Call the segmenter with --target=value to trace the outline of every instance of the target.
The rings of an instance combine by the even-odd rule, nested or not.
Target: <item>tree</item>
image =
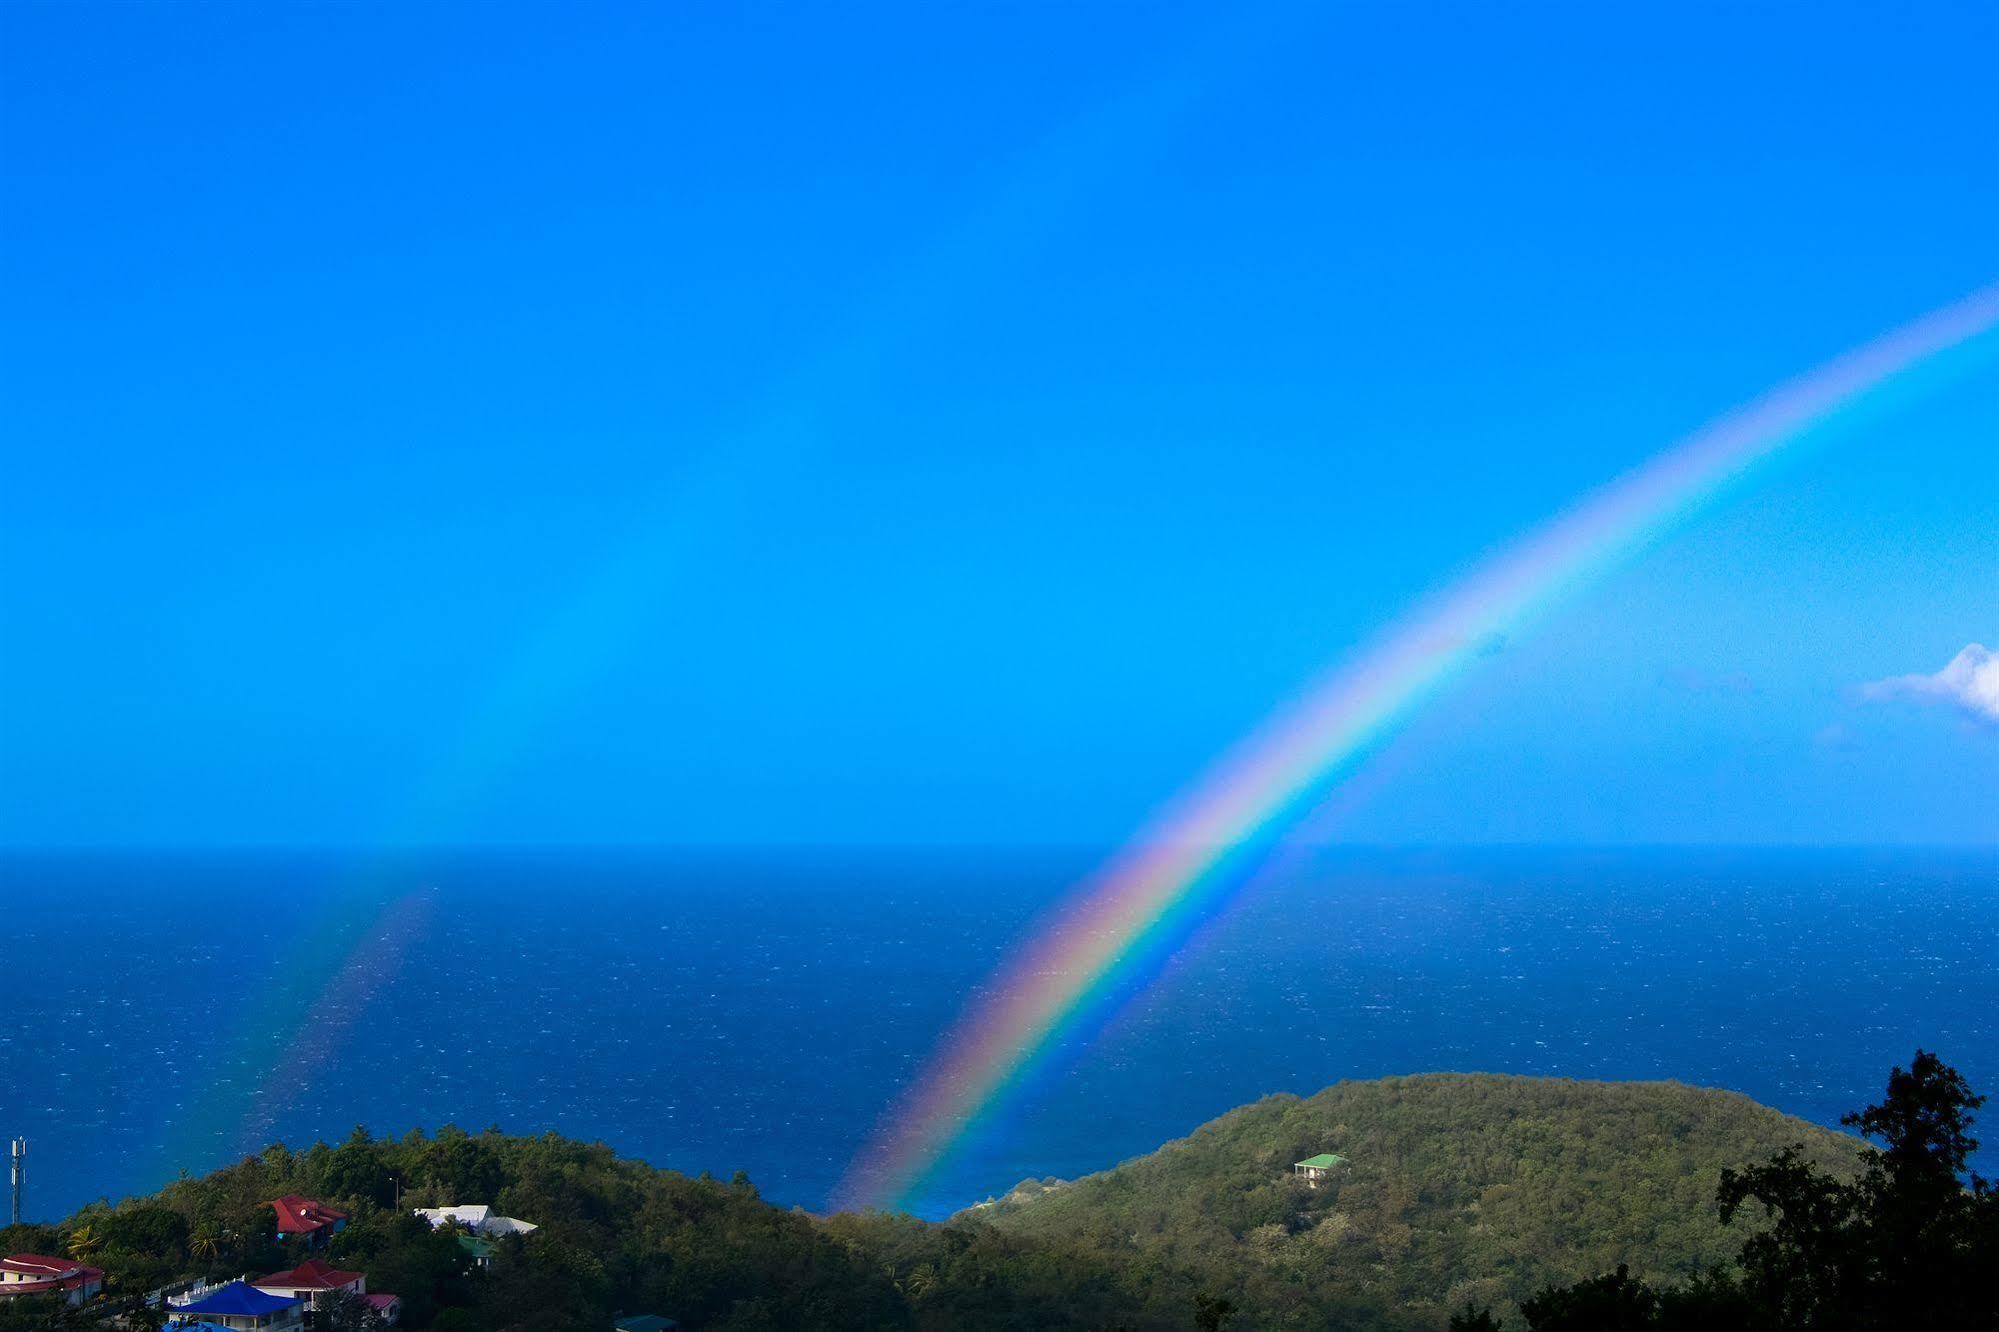
[[[42,1296],[27,1296],[0,1300],[0,1332],[83,1332],[87,1329],[96,1332],[101,1328],[94,1311],[71,1305],[66,1299]]]
[[[1869,1217],[1875,1312],[1880,1316],[1916,1321],[1965,1319],[1974,1313],[1967,1300],[1999,1270],[1999,1202],[1988,1181],[1968,1169],[1968,1160],[1980,1145],[1970,1132],[1976,1111],[1987,1098],[1974,1094],[1962,1076],[1931,1053],[1918,1050],[1908,1070],[1893,1069],[1884,1103],[1843,1117],[1842,1122],[1885,1144],[1860,1183]]]
[[[41,1253],[52,1252],[61,1247],[59,1232],[53,1227],[35,1223],[21,1223],[0,1227],[0,1253]]]
[[[1991,1329],[1999,1326],[1999,1290],[1989,1276],[1999,1269],[1999,1192],[1967,1166],[1979,1143],[1971,1134],[1975,1112],[1984,1102],[1956,1070],[1919,1048],[1908,1069],[1892,1069],[1883,1101],[1842,1119],[1883,1146],[1869,1149],[1858,1178],[1837,1178],[1805,1159],[1802,1145],[1782,1150],[1762,1165],[1722,1172],[1716,1196],[1721,1221],[1732,1225],[1754,1201],[1767,1224],[1744,1241],[1737,1259],[1740,1282],[1714,1272],[1681,1289],[1658,1291],[1631,1277],[1627,1268],[1566,1287],[1549,1287],[1520,1306],[1530,1332],[1655,1329],[1659,1332],[1727,1332],[1752,1328],[1788,1332],[1891,1332],[1902,1328]],[[1451,1321],[1454,1330],[1483,1332],[1482,1313],[1469,1308]]]
[[[454,1126],[447,1125],[441,1129],[425,1154],[424,1168],[428,1178],[456,1203],[492,1202],[505,1182],[506,1171],[489,1142],[474,1138]]]
[[[189,1251],[191,1256],[205,1264],[213,1264],[220,1256],[223,1239],[222,1231],[211,1223],[197,1228],[189,1239]]]
[[[127,1202],[92,1224],[100,1246],[95,1262],[104,1269],[109,1287],[125,1291],[150,1289],[171,1280],[184,1269],[189,1227],[186,1218],[178,1211],[155,1202]]]
[[[1580,1282],[1566,1288],[1549,1287],[1521,1304],[1521,1311],[1531,1332],[1645,1332],[1655,1326],[1660,1297],[1642,1281],[1631,1277],[1627,1266],[1621,1263],[1614,1272]]]
[[[129,1332],[161,1332],[166,1327],[168,1312],[164,1302],[157,1304],[149,1303],[146,1296],[140,1294],[127,1301],[119,1314],[120,1325]]]
[[[318,1302],[311,1322],[317,1332],[378,1332],[388,1326],[381,1315],[365,1298],[350,1291],[342,1291],[322,1298]]]
[[[1856,1186],[1830,1177],[1801,1159],[1795,1148],[1787,1148],[1761,1166],[1722,1172],[1717,1198],[1723,1224],[1733,1224],[1747,1200],[1757,1201],[1767,1215],[1767,1227],[1745,1240],[1738,1259],[1747,1298],[1779,1327],[1846,1326],[1843,1315],[1829,1324],[1818,1321],[1818,1311],[1845,1311],[1857,1317],[1862,1305],[1867,1240],[1860,1215],[1865,1201]]]
[[[188,1239],[188,1224],[179,1212],[155,1203],[128,1203],[106,1216],[97,1231],[105,1247],[146,1253],[177,1260]]]
[[[1196,1295],[1194,1321],[1197,1332],[1222,1332],[1235,1312],[1235,1307],[1232,1301],[1222,1296],[1204,1293]]]
[[[70,1234],[65,1247],[69,1256],[80,1261],[86,1260],[97,1252],[102,1243],[100,1235],[94,1224],[87,1222],[77,1226]]]
[[[468,1256],[457,1242],[454,1227],[433,1230],[426,1221],[408,1213],[373,1211],[357,1215],[333,1242],[331,1256],[338,1264],[367,1272],[372,1288],[397,1292],[403,1299],[405,1322],[419,1326],[429,1317],[441,1298],[468,1298],[464,1275]]]
[[[390,1206],[394,1199],[394,1179],[372,1144],[359,1136],[362,1131],[357,1129],[357,1136],[333,1151],[327,1163],[322,1182],[324,1195],[343,1200],[366,1200],[381,1206]]]
[[[1988,1275],[1999,1268],[1999,1195],[1966,1165],[1978,1142],[1969,1132],[1983,1101],[1956,1070],[1919,1048],[1909,1068],[1892,1070],[1884,1100],[1841,1120],[1884,1146],[1871,1152],[1858,1180],[1836,1181],[1785,1152],[1763,1167],[1724,1173],[1717,1197],[1726,1223],[1751,1199],[1771,1213],[1772,1227],[1745,1244],[1740,1261],[1748,1294],[1764,1316],[1782,1326],[1818,1329],[1991,1326],[1999,1322],[1999,1298]]]

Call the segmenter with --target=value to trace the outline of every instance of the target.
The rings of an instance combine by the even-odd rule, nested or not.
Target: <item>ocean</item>
[[[841,851],[817,852],[485,852],[387,860],[314,852],[11,854],[0,858],[0,1137],[28,1139],[27,1215],[50,1220],[95,1197],[117,1198],[237,1159],[270,1137],[295,1145],[450,1124],[596,1139],[665,1168],[749,1175],[768,1200],[816,1209],[972,991],[1099,857],[1079,851]],[[1158,975],[1028,1081],[921,1186],[913,1210],[936,1217],[1035,1177],[1078,1175],[1147,1151],[1239,1103],[1352,1078],[1449,1069],[1724,1086],[1821,1124],[1877,1098],[1890,1065],[1930,1047],[1987,1091],[1999,1091],[1999,855],[1991,851],[1332,850],[1284,852],[1182,946]]]

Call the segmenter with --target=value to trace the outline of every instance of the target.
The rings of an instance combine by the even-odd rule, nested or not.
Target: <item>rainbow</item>
[[[389,900],[347,952],[343,962],[288,1026],[292,1037],[279,1044],[269,1069],[253,1091],[234,1141],[238,1153],[255,1152],[268,1143],[280,1114],[303,1087],[310,1086],[314,1077],[332,1065],[371,1001],[386,988],[402,968],[412,943],[423,934],[436,907],[436,891],[420,887]]]
[[[1212,906],[1244,867],[1326,791],[1492,646],[1591,577],[1658,536],[1776,452],[1947,352],[1986,348],[1999,317],[1998,284],[1855,349],[1717,419],[1504,548],[1386,630],[1241,743],[1078,890],[1065,910],[1001,968],[977,995],[847,1172],[835,1201],[849,1207],[894,1205],[907,1197],[1023,1073],[1185,928],[1189,918]]]
[[[427,888],[393,890],[388,883],[361,881],[330,892],[314,913],[315,925],[291,945],[280,966],[256,985],[254,1000],[245,1007],[230,1037],[216,1044],[167,1122],[155,1163],[163,1175],[210,1166],[261,1149],[269,1140],[280,1116],[311,1081],[333,1063],[370,1005],[394,979],[436,915],[436,893]]]

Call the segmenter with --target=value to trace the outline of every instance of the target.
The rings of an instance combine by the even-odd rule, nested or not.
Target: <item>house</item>
[[[237,1279],[187,1303],[170,1303],[169,1313],[176,1317],[187,1315],[234,1332],[285,1332],[302,1327],[304,1305],[299,1299],[272,1295]]]
[[[385,1324],[393,1326],[399,1322],[401,1311],[400,1296],[388,1293],[372,1293],[363,1295],[364,1299]]]
[[[539,1228],[534,1224],[494,1214],[488,1204],[416,1209],[415,1214],[424,1218],[435,1228],[454,1221],[475,1233],[486,1236],[529,1233]]]
[[[267,1294],[298,1299],[310,1310],[318,1308],[321,1299],[344,1291],[363,1296],[366,1292],[366,1279],[364,1273],[340,1270],[314,1258],[294,1268],[259,1278],[249,1282],[254,1288]]]
[[[613,1325],[614,1332],[677,1332],[679,1325],[675,1320],[657,1315],[646,1314],[622,1318],[615,1321]]]
[[[79,1305],[98,1294],[103,1285],[104,1271],[69,1259],[29,1253],[19,1253],[0,1259],[0,1300],[29,1295],[59,1295],[72,1305]]]
[[[471,1232],[457,1236],[457,1243],[470,1255],[475,1266],[484,1270],[492,1266],[496,1251],[492,1236],[524,1235],[539,1229],[536,1224],[494,1214],[488,1204],[415,1209],[415,1214],[427,1220],[434,1230],[454,1222]]]
[[[490,1241],[474,1235],[458,1235],[456,1243],[470,1255],[475,1266],[482,1269],[490,1269],[497,1247]]]
[[[270,1202],[277,1215],[277,1239],[281,1242],[296,1238],[304,1238],[310,1247],[320,1247],[346,1226],[346,1215],[317,1201],[293,1195],[286,1195]]]
[[[1309,1186],[1315,1188],[1323,1181],[1330,1178],[1336,1169],[1345,1164],[1345,1158],[1333,1153],[1322,1153],[1294,1163],[1294,1175],[1306,1181]]]

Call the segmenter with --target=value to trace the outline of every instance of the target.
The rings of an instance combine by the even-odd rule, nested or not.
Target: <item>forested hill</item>
[[[1308,1098],[1279,1094],[1231,1112],[1147,1156],[1072,1183],[1025,1182],[1003,1200],[973,1210],[988,1225],[1184,1289],[1226,1290],[1257,1326],[1309,1321],[1339,1293],[1437,1318],[1467,1302],[1505,1306],[1551,1281],[1570,1282],[1629,1262],[1635,1274],[1677,1277],[1730,1261],[1742,1243],[1743,1227],[1724,1232],[1713,1204],[1720,1172],[1803,1142],[1806,1159],[1845,1173],[1857,1164],[1861,1142],[1777,1112],[1736,1094],[1672,1082],[1614,1083],[1472,1074],[1437,1074],[1341,1083]],[[1323,1152],[1346,1158],[1317,1189],[1305,1187],[1289,1174],[1292,1164]]]
[[[1728,1094],[1681,1086],[1440,1075],[1338,1085],[1308,1099],[1278,1095],[1231,1113],[1151,1155],[1069,1185],[1032,1185],[939,1225],[882,1212],[822,1218],[765,1204],[749,1180],[692,1179],[565,1138],[443,1132],[266,1151],[206,1177],[179,1179],[154,1196],[92,1206],[55,1225],[0,1228],[0,1253],[68,1253],[105,1270],[110,1286],[101,1307],[71,1315],[0,1300],[0,1328],[104,1327],[98,1315],[170,1280],[271,1273],[307,1257],[300,1240],[279,1240],[269,1199],[297,1194],[343,1210],[349,1218],[325,1256],[403,1298],[404,1326],[470,1332],[603,1332],[614,1316],[655,1312],[690,1328],[1190,1328],[1226,1300],[1236,1314],[1227,1327],[1438,1329],[1466,1299],[1504,1306],[1543,1283],[1593,1274],[1625,1261],[1642,1274],[1676,1275],[1732,1255],[1742,1236],[1724,1237],[1713,1217],[1717,1174],[1801,1141],[1813,1160],[1845,1166],[1858,1144]],[[540,1228],[493,1242],[490,1268],[476,1268],[465,1243],[411,1215],[411,1207],[482,1202]],[[1291,1175],[1292,1162],[1331,1152],[1348,1160],[1316,1190]]]

